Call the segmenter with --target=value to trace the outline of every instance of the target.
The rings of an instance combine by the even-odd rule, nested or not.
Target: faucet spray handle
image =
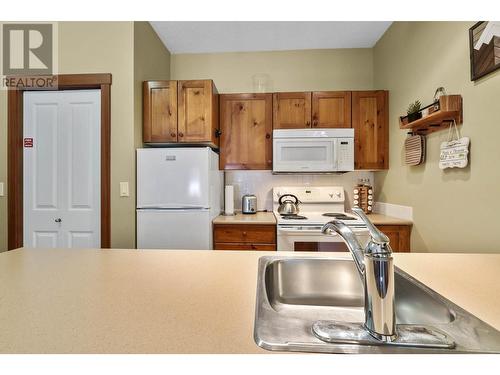
[[[382,232],[377,228],[375,226],[369,219],[361,208],[357,207],[353,207],[352,210],[366,225],[371,237],[371,241],[377,244],[382,246],[387,245],[388,248],[389,238]],[[389,246],[389,253],[391,250]]]

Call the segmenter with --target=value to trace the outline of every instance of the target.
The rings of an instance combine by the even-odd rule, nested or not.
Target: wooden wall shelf
[[[406,130],[410,131],[416,134],[420,134],[424,135],[444,129],[447,129],[454,119],[457,125],[462,124],[463,120],[462,101],[461,95],[444,95],[439,100],[439,108],[438,110],[410,123],[404,124],[400,117],[400,128]]]

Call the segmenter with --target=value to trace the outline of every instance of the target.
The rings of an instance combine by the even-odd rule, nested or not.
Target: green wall
[[[409,206],[413,206],[414,224],[412,235],[412,250],[424,252],[500,252],[498,239],[500,203],[498,196],[500,181],[500,109],[500,70],[476,82],[471,82],[470,77],[468,30],[475,22],[395,22],[374,47],[374,71],[375,87],[390,90],[390,170],[376,174],[376,200]],[[436,132],[427,136],[427,159],[424,165],[411,167],[404,164],[403,148],[406,132],[399,129],[398,116],[404,114],[409,103],[417,99],[424,103],[431,103],[435,89],[443,85],[449,94],[462,94],[464,121],[460,134],[471,138],[470,163],[466,169],[440,170],[438,166],[440,143],[447,140],[447,131]]]

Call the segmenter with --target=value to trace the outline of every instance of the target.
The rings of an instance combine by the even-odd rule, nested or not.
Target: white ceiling
[[[366,22],[362,21],[348,22],[344,21],[310,22],[287,21],[283,22],[261,22],[257,21],[245,22],[205,22],[191,21],[187,22],[159,21],[150,23],[170,52],[174,54],[187,53],[201,53],[286,50],[343,48],[372,48],[392,22]]]

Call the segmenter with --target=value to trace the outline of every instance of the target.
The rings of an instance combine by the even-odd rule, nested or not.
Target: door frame
[[[40,88],[20,87],[8,90],[8,179],[7,183],[8,195],[8,250],[12,250],[23,246],[23,229],[24,224],[23,209],[23,113],[23,91],[51,90],[51,88]],[[100,74],[63,74],[53,76],[57,81],[57,90],[100,89],[101,93],[101,156],[100,160],[101,170],[101,207],[100,211],[101,243],[101,248],[110,248],[110,155],[111,115],[111,93],[110,88],[112,81],[112,75],[108,73]],[[40,78],[45,76],[30,76],[29,80]]]

